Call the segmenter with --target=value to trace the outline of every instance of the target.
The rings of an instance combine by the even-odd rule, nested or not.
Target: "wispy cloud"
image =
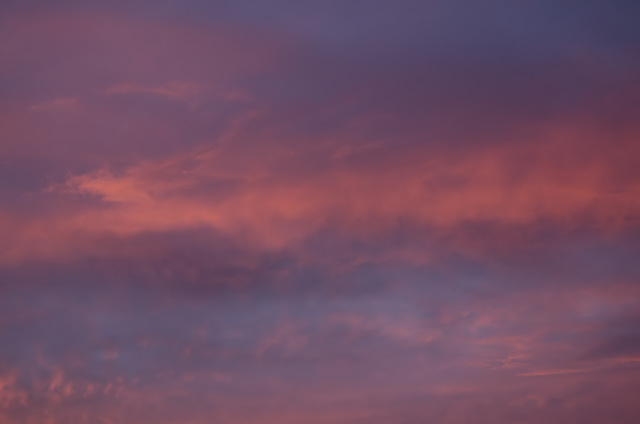
[[[150,94],[169,97],[178,100],[186,100],[198,95],[201,94],[204,89],[203,87],[197,84],[184,82],[171,82],[165,85],[155,86],[148,86],[132,84],[121,84],[110,87],[105,90],[106,94],[114,95],[135,94]]]
[[[593,369],[552,369],[550,370],[543,370],[517,374],[518,376],[525,377],[551,376],[570,374],[583,373],[593,372]]]

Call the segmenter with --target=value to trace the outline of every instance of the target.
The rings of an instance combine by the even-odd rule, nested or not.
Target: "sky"
[[[640,422],[640,28],[640,2],[618,0],[425,0],[180,0],[3,0],[0,5],[0,421],[4,424],[588,424]]]

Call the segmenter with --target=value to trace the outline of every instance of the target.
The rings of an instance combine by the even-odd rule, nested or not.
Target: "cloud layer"
[[[640,372],[640,195],[640,111],[638,6],[631,2],[453,2],[187,1],[69,2],[3,2],[0,12],[0,366],[0,421],[8,423],[86,424],[323,423],[637,423],[639,418]]]

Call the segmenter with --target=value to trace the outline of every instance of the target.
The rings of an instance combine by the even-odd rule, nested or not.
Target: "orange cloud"
[[[76,249],[70,241],[77,235],[88,237],[110,234],[127,236],[149,231],[157,232],[207,227],[266,250],[293,247],[321,228],[330,228],[360,237],[392,230],[400,220],[447,233],[466,223],[489,222],[519,226],[533,225],[540,220],[551,220],[567,230],[585,223],[604,232],[616,231],[638,224],[640,205],[640,179],[635,175],[625,180],[615,179],[617,156],[640,157],[635,145],[624,144],[625,151],[606,155],[596,152],[586,154],[579,152],[581,133],[550,133],[541,143],[484,148],[468,153],[430,155],[417,149],[395,164],[391,161],[378,168],[351,167],[338,160],[321,172],[298,177],[281,173],[277,165],[283,160],[279,153],[260,158],[261,165],[256,167],[254,158],[234,155],[225,149],[195,152],[160,161],[146,161],[115,174],[106,169],[72,177],[64,185],[51,188],[52,193],[60,197],[88,196],[97,199],[96,205],[73,208],[73,200],[65,213],[23,223],[13,249],[4,248],[3,259],[37,257],[47,250],[51,256],[65,255]],[[299,160],[296,152],[287,161]]]

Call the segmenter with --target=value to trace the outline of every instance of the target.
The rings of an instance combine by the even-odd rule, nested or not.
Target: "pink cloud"
[[[638,223],[633,219],[640,207],[636,194],[640,187],[637,179],[611,182],[615,171],[615,157],[587,156],[577,162],[572,157],[579,147],[580,133],[552,133],[534,147],[527,145],[455,155],[428,155],[418,152],[405,159],[403,163],[374,170],[344,167],[338,162],[326,171],[298,178],[283,177],[278,169],[281,152],[260,158],[261,166],[252,155],[238,156],[226,149],[194,152],[159,161],[145,161],[117,173],[106,169],[72,177],[64,185],[51,188],[52,195],[67,199],[69,207],[63,214],[20,223],[13,251],[22,244],[22,253],[4,252],[3,256],[38,257],[37,249],[54,249],[56,256],[69,254],[84,242],[68,244],[76,234],[91,238],[103,234],[127,236],[147,231],[164,231],[208,227],[267,249],[290,248],[326,226],[360,237],[393,229],[399,218],[454,235],[457,227],[469,222],[499,222],[503,225],[534,225],[539,219],[549,219],[568,230],[583,221],[603,232],[616,232]],[[96,197],[95,206],[73,206],[73,195]],[[629,158],[637,156],[635,146],[626,144],[626,154]],[[461,238],[459,248],[474,248]],[[513,167],[519,167],[515,177]]]

